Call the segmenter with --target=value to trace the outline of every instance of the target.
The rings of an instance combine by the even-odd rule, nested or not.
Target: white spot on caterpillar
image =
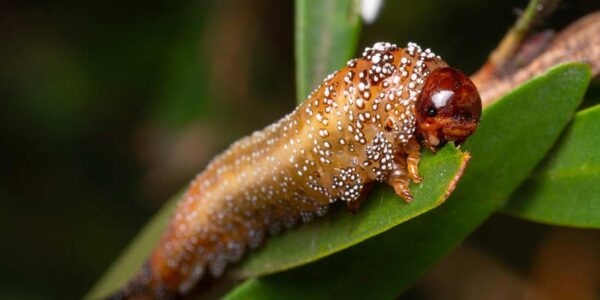
[[[437,108],[445,107],[449,99],[453,96],[454,92],[449,90],[443,90],[434,94],[431,99],[436,107]]]

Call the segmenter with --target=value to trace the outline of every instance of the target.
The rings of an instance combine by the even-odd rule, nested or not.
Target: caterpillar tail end
[[[157,283],[154,279],[152,265],[148,262],[146,262],[141,269],[125,286],[106,298],[106,300],[152,300],[156,299],[165,300],[171,300],[178,299],[177,293],[167,289],[164,285]]]

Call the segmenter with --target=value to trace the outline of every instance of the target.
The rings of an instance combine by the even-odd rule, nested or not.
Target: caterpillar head
[[[463,143],[476,129],[480,121],[482,106],[480,96],[473,82],[462,72],[456,69],[446,67],[437,69],[430,73],[424,84],[416,104],[417,136],[423,140],[424,145],[433,151],[442,146],[448,141],[453,141],[457,145]]]

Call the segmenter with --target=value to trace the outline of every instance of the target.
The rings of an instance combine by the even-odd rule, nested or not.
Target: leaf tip
[[[439,200],[439,204],[442,204],[452,193],[455,189],[460,179],[463,175],[466,168],[471,158],[471,154],[468,152],[461,152],[461,160],[459,168],[452,180],[450,182],[443,197]]]

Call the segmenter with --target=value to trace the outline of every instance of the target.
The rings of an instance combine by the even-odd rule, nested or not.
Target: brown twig
[[[600,71],[600,12],[595,12],[577,21],[557,35],[543,53],[533,60],[528,65],[513,73],[507,76],[493,76],[482,80],[474,76],[474,80],[479,89],[484,107],[488,105],[520,84],[533,77],[541,74],[554,65],[565,62],[579,61],[584,62],[589,64],[592,70],[592,76],[596,76]]]
[[[520,49],[531,33],[535,25],[542,22],[542,18],[552,13],[557,6],[558,0],[530,0],[528,5],[514,24],[505,35],[496,48],[492,51],[484,65],[473,77],[483,81],[493,77],[502,75],[507,73],[511,69],[515,68],[510,65],[514,65],[514,59],[518,54]]]

